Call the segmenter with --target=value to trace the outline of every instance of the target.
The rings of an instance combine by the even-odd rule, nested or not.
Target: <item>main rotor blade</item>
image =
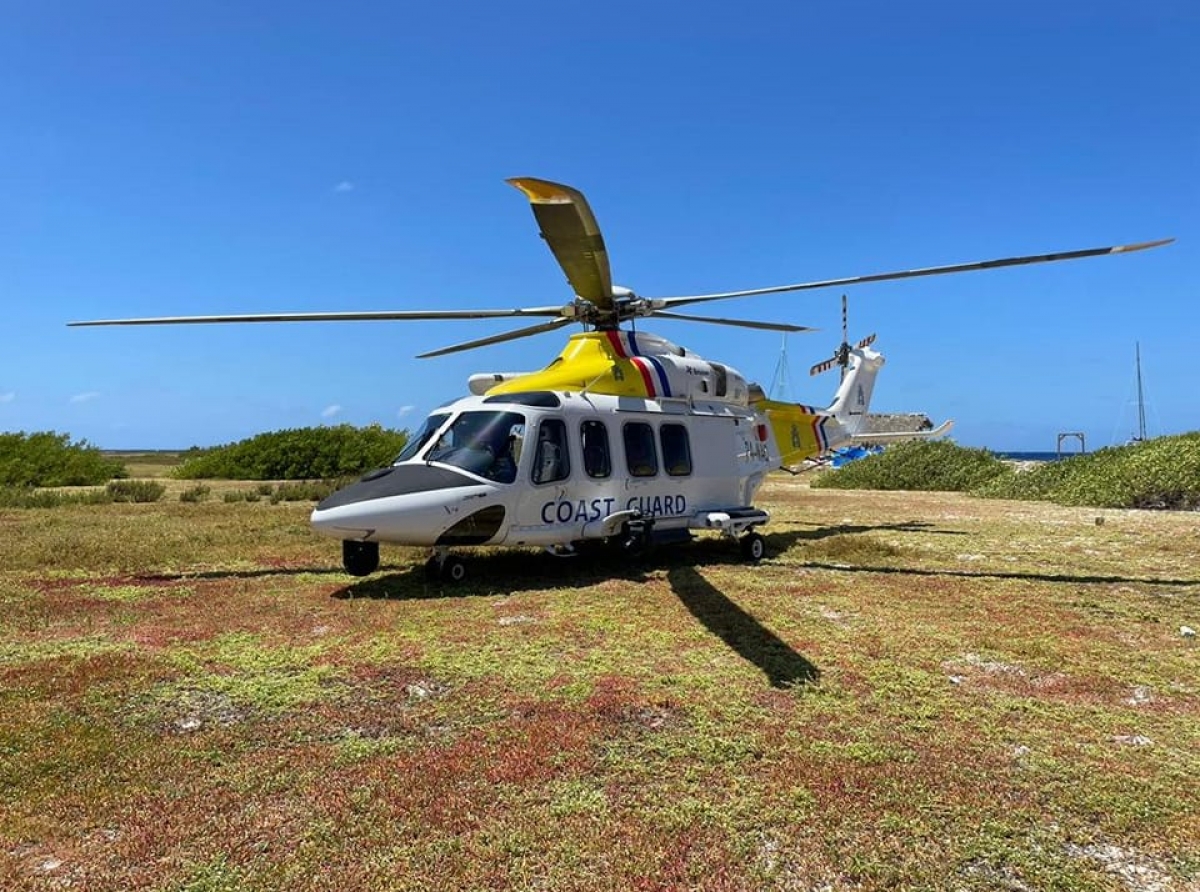
[[[663,311],[655,311],[650,315],[657,317],[742,327],[754,329],[787,332],[809,332],[818,330],[810,327],[781,323],[777,323],[714,317],[699,316]]]
[[[562,318],[553,321],[516,330],[485,338],[465,342],[424,353],[418,354],[417,358],[430,358],[461,351],[522,338],[554,330],[570,323],[575,320]]]
[[[362,321],[472,319],[531,316],[563,316],[563,307],[538,307],[532,308],[504,310],[391,311],[286,313],[135,318],[68,322],[71,327],[133,325],[235,323],[270,322],[319,322]]]
[[[612,282],[606,248],[597,222],[584,195],[572,187],[535,178],[519,177],[506,180],[522,192],[530,202],[541,232],[577,296],[589,301],[605,312],[613,310]]]
[[[1158,247],[1172,243],[1174,238],[1147,242],[1063,252],[1025,256],[860,276],[826,280],[756,289],[709,294],[651,299],[654,307],[676,306],[700,302],[776,293],[790,292],[838,286],[912,278],[986,269],[1051,262],[1112,254],[1127,253]]]

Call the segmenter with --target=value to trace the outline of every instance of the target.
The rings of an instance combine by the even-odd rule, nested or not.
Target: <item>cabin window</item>
[[[467,411],[459,415],[441,434],[426,455],[426,460],[440,462],[501,483],[511,483],[515,480],[526,419],[521,413],[498,411]]]
[[[652,477],[658,475],[657,458],[653,428],[649,424],[641,422],[629,422],[623,426],[623,438],[628,471],[633,477]]]
[[[611,461],[607,428],[601,421],[589,420],[581,424],[581,442],[584,468],[587,475],[592,478],[599,479],[611,477]]]
[[[534,483],[543,484],[564,480],[569,476],[570,466],[565,423],[559,419],[544,419],[539,425],[532,479]]]
[[[689,438],[687,429],[683,424],[665,423],[660,426],[660,437],[664,468],[669,476],[689,476],[692,472],[692,461]]]

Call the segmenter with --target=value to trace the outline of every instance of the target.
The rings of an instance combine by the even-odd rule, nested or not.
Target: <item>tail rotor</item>
[[[847,298],[844,293],[841,298],[842,316],[842,342],[831,358],[810,367],[810,375],[815,376],[827,371],[836,366],[840,367],[840,380],[844,381],[850,360],[852,349],[862,349],[871,345],[877,339],[874,333],[860,340],[853,348],[848,340],[848,311]]]

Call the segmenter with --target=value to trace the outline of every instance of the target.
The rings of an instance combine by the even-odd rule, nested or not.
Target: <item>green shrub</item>
[[[340,480],[330,480],[281,483],[274,490],[270,498],[271,503],[298,501],[320,501],[348,483],[349,479],[344,478]]]
[[[17,509],[54,508],[72,505],[80,505],[107,504],[113,501],[112,497],[106,490],[96,489],[86,489],[79,491],[68,491],[22,487],[0,486],[0,508]]]
[[[1000,476],[1012,473],[1011,469],[987,450],[962,447],[948,440],[927,440],[901,443],[890,447],[883,452],[854,461],[838,469],[824,473],[813,481],[812,486],[833,488],[922,491],[963,491],[972,489]]]
[[[1186,434],[1164,437],[1126,446],[1110,448],[1038,466],[1028,471],[993,480],[977,488],[975,494],[987,497],[1051,501],[1065,505],[1122,508],[1156,508],[1182,510],[1200,510],[1200,431]]]
[[[360,429],[347,424],[333,427],[312,427],[265,433],[235,443],[203,450],[193,448],[184,454],[184,460],[175,472],[178,477],[189,479],[213,478],[251,480],[308,480],[358,476],[368,470],[389,464],[402,449],[408,437],[407,431],[387,430],[377,424]]]
[[[120,480],[107,483],[106,492],[112,502],[123,502],[146,503],[155,502],[161,499],[165,492],[165,486],[157,481],[147,480]]]
[[[262,497],[258,489],[253,490],[234,490],[223,493],[223,501],[226,503],[249,502],[256,502],[260,501]],[[272,488],[268,486],[268,493]]]
[[[52,432],[37,432],[29,434],[18,432],[14,433],[0,433],[0,486],[20,487],[41,486],[45,487],[99,485],[113,478],[126,476],[124,465],[117,460],[106,458],[100,451],[83,440],[72,442],[69,435]]]
[[[193,486],[181,492],[179,498],[181,502],[196,503],[206,500],[209,496],[211,491],[208,485],[201,483]]]

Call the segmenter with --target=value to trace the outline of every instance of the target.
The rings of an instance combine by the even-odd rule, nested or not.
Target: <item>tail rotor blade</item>
[[[810,369],[810,376],[815,376],[830,370],[839,364],[839,357],[835,356],[823,362],[813,365]]]

